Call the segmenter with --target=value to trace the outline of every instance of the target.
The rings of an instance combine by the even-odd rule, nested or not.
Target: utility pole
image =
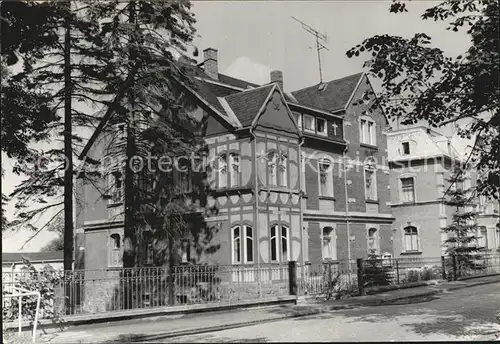
[[[321,60],[320,51],[323,49],[330,50],[324,45],[326,44],[328,39],[326,34],[327,33],[323,34],[296,18],[292,16],[291,18],[298,22],[302,25],[303,29],[313,35],[316,39],[316,48],[317,52],[319,69],[320,83],[321,85],[323,82]]]

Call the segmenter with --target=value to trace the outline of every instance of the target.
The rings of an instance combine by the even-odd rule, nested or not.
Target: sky
[[[219,72],[235,77],[260,84],[269,82],[270,70],[282,70],[284,77],[284,87],[286,91],[292,91],[319,83],[319,74],[315,38],[303,29],[301,24],[290,18],[294,17],[328,36],[327,49],[321,51],[322,68],[324,81],[340,78],[361,71],[364,60],[362,56],[349,59],[345,54],[347,50],[376,34],[386,34],[410,37],[417,32],[423,32],[430,36],[434,44],[453,56],[459,55],[469,46],[470,41],[467,35],[462,32],[447,31],[444,23],[419,19],[425,9],[438,3],[432,0],[412,1],[407,4],[409,12],[402,14],[392,14],[388,11],[391,1],[357,1],[192,1],[198,37],[194,42],[200,51],[199,62],[203,55],[201,51],[209,47],[218,49]],[[21,250],[22,243],[33,234],[28,231],[23,230],[2,234],[2,252],[26,252],[39,250],[56,235],[44,230]],[[23,178],[11,173],[12,165],[2,152],[2,163],[7,172],[2,182],[2,192],[9,194]],[[7,217],[12,220],[15,210],[12,203],[7,206]]]

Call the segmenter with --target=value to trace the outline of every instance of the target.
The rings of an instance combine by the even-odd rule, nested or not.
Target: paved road
[[[337,311],[306,317],[279,321],[241,328],[200,335],[166,339],[162,342],[266,342],[289,341],[302,342],[313,341],[420,341],[461,340],[484,340],[493,339],[496,333],[500,333],[500,324],[496,323],[496,315],[500,309],[500,283],[497,283],[458,290],[450,293],[419,300],[407,301],[397,304],[376,306]]]

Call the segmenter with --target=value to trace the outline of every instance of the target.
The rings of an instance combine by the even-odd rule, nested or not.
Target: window
[[[315,132],[315,124],[314,117],[307,115],[303,115],[303,122],[304,130],[307,131],[311,132]]]
[[[253,232],[253,227],[245,225],[243,226],[237,226],[233,227],[232,232],[232,260],[233,264],[243,263],[253,263],[254,259]]]
[[[412,226],[409,226],[404,228],[404,237],[405,249],[407,252],[412,251],[417,251],[419,250],[418,245],[418,232],[416,227]]]
[[[334,229],[331,227],[324,227],[322,233],[322,253],[323,259],[336,260],[336,242],[334,234]]]
[[[316,124],[317,134],[325,136],[327,135],[327,121],[321,118],[316,118]]]
[[[283,225],[279,226],[277,225],[271,226],[270,235],[271,257],[271,261],[276,262],[285,262],[290,260],[290,239],[289,228]]]
[[[279,185],[283,187],[287,187],[287,155],[282,152],[281,151],[278,155],[278,173]]]
[[[111,178],[111,197],[112,203],[118,203],[123,201],[123,183],[122,174],[120,171],[116,171],[112,173]]]
[[[479,229],[478,238],[478,246],[482,248],[488,248],[488,247],[487,228],[485,226],[481,226]]]
[[[370,119],[368,119],[364,118],[366,119],[361,119],[361,126],[360,130],[361,134],[361,143],[372,145],[376,145],[376,143],[375,136],[376,138],[375,123]]]
[[[375,170],[371,168],[365,168],[365,196],[367,200],[377,200],[376,179]]]
[[[414,179],[410,177],[411,178],[402,178],[401,180],[402,200],[403,203],[414,203],[415,199],[414,180]]]
[[[189,239],[183,239],[181,243],[181,262],[183,263],[187,263],[191,261],[191,243]]]
[[[109,240],[110,240],[109,247],[110,247],[109,266],[115,267],[119,267],[121,262],[121,238],[119,234],[111,234]]]
[[[282,151],[272,151],[268,153],[268,185],[276,186],[277,185],[285,187],[287,186],[287,155]]]
[[[227,173],[228,175],[227,166],[227,159],[226,154],[224,154],[218,157],[216,169],[218,170],[219,188],[223,188],[227,187]]]
[[[402,151],[404,155],[409,155],[410,153],[410,146],[409,142],[403,142],[402,145]]]
[[[230,156],[230,167],[231,165],[230,172],[230,181],[231,181],[230,185],[231,187],[238,186],[240,183],[240,158],[238,154],[236,153],[231,153]]]
[[[379,250],[378,247],[378,230],[375,228],[370,228],[368,231],[368,254],[373,255],[377,255]]]
[[[145,231],[144,234],[144,249],[145,247],[144,263],[148,265],[153,264],[154,257],[153,242],[153,235],[151,231]]]
[[[319,162],[319,168],[320,192],[320,196],[333,197],[333,183],[332,172],[333,168],[330,159],[320,159]]]
[[[293,113],[294,117],[299,129],[302,129],[302,117],[300,113]]]

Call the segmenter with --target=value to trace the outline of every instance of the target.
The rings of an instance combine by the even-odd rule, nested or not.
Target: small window
[[[379,251],[378,246],[378,230],[375,228],[370,228],[368,231],[368,254],[373,255],[377,255]]]
[[[304,129],[305,131],[314,132],[315,132],[315,122],[314,117],[308,115],[304,115],[303,117],[303,121]]]
[[[418,231],[416,227],[412,226],[409,226],[404,228],[405,246],[405,250],[408,252],[414,251],[418,251],[419,250],[418,245]]]
[[[230,173],[231,187],[239,186],[240,182],[240,158],[238,154],[236,153],[231,153],[230,156],[230,166],[231,164]]]
[[[187,263],[191,261],[191,243],[189,239],[183,239],[181,243],[181,259],[182,263]]]
[[[316,118],[316,122],[317,134],[320,135],[326,136],[327,134],[327,121],[321,118]]]
[[[120,235],[115,233],[115,234],[110,235],[109,240],[110,240],[109,247],[110,248],[109,253],[109,266],[115,267],[119,267],[121,264],[121,239]]]
[[[361,122],[360,129],[360,139],[361,143],[367,144],[370,145],[376,145],[376,136],[375,123],[370,119],[364,118],[366,119],[361,119],[360,124]]]
[[[414,203],[415,199],[414,179],[412,178],[402,178],[401,181],[402,195],[402,199],[403,203]]]
[[[111,192],[111,197],[112,203],[119,203],[123,201],[123,177],[121,172],[120,171],[116,171],[112,173],[111,178],[111,186],[110,184]]]
[[[279,185],[283,187],[287,187],[287,156],[284,152],[279,152],[277,161],[278,165],[277,167],[278,169],[278,175]]]
[[[375,171],[375,170],[370,168],[366,168],[365,171],[365,196],[367,200],[377,200],[376,178]]]
[[[478,246],[482,248],[488,248],[488,240],[487,229],[485,226],[481,226],[478,232]]]
[[[331,227],[325,227],[323,228],[322,239],[323,244],[322,247],[322,253],[323,259],[332,260],[336,260],[336,244],[334,234],[334,229]]]
[[[300,113],[293,113],[295,120],[299,129],[302,129],[302,117]]]
[[[320,192],[320,196],[333,197],[333,181],[332,174],[333,168],[330,159],[320,159],[319,162],[319,166]]]
[[[272,151],[268,153],[267,165],[268,163],[268,185],[275,186],[277,185],[277,172],[278,154],[274,151]]]
[[[409,142],[403,142],[402,145],[402,150],[404,155],[409,155],[410,153],[410,146]]]
[[[228,179],[228,173],[227,158],[226,154],[220,155],[217,161],[217,166],[216,166],[218,173],[219,188],[225,188],[227,187]]]

